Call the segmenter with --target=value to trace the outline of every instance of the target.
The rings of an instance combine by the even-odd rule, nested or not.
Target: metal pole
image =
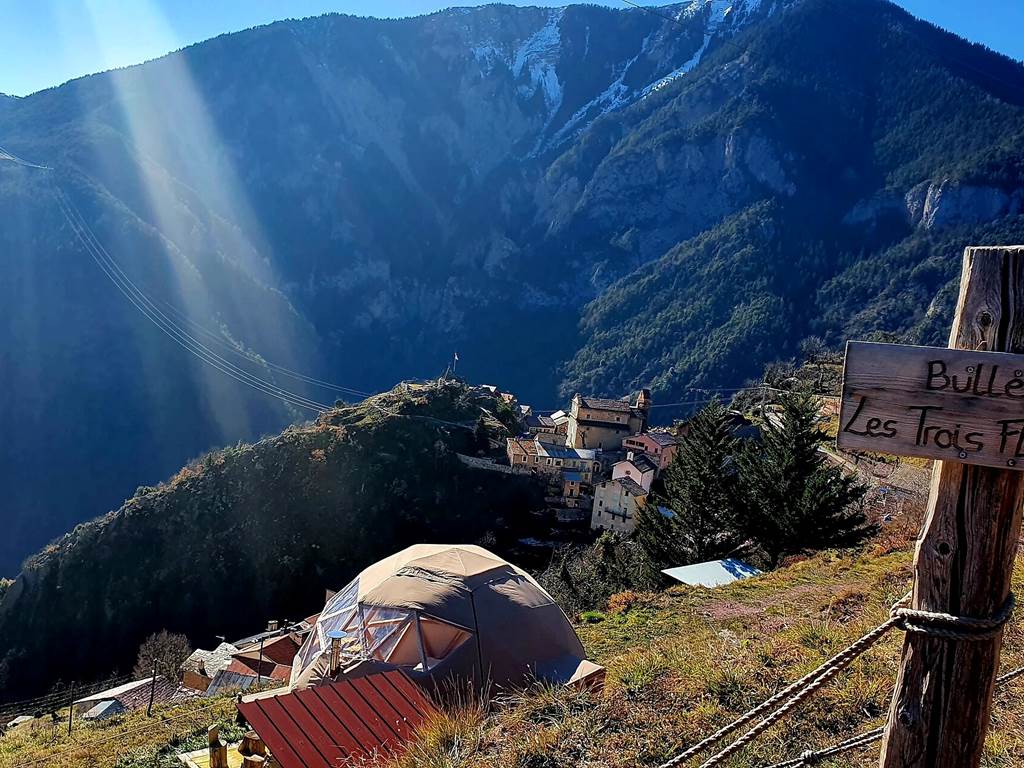
[[[155,695],[155,691],[157,672],[157,661],[154,656],[153,663],[150,695],[147,710],[147,716],[151,716]]]
[[[263,656],[265,637],[261,637],[260,641],[259,658],[257,672],[257,686],[260,686],[262,682],[262,670]]]
[[[70,689],[69,714],[68,736],[71,737],[74,709],[74,699],[75,683],[72,681]]]

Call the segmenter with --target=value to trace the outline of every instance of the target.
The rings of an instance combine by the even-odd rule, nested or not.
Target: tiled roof
[[[677,436],[669,432],[660,430],[646,433],[649,437],[661,446],[666,446],[678,444],[680,440]]]
[[[304,620],[272,630],[266,630],[247,637],[236,640],[231,643],[239,648],[258,642],[261,638],[266,639],[278,636],[289,631],[295,633],[302,635],[306,633],[312,628],[313,625]]]
[[[629,478],[616,478],[613,482],[619,483],[622,488],[634,496],[638,496],[643,497],[647,495],[647,491],[641,486],[633,480]]]
[[[262,657],[264,661],[270,660],[276,663],[290,665],[302,644],[301,640],[297,635],[287,634],[263,640]],[[261,657],[260,642],[255,642],[238,649],[232,656],[237,659],[246,658],[258,661]]]
[[[629,460],[640,472],[657,471],[657,466],[647,455],[640,453],[642,454],[634,454],[633,460]]]
[[[246,690],[254,684],[261,678],[265,680],[275,680],[286,683],[290,680],[291,666],[278,664],[265,660],[260,673],[258,660],[244,659],[233,659],[230,664],[215,675],[205,695],[210,696],[229,690]]]
[[[153,678],[149,677],[143,679],[132,681],[113,688],[108,689],[74,701],[74,706],[78,706],[86,703],[97,703],[102,701],[119,699],[123,696],[128,695],[140,688],[145,687],[147,694]],[[162,678],[158,678],[158,683],[162,681]]]
[[[438,711],[419,688],[399,669],[275,695],[254,695],[241,701],[237,708],[258,734],[282,768],[335,768],[380,754],[394,754],[415,737],[416,728]]]
[[[510,452],[514,454],[536,455],[538,452],[537,443],[532,437],[528,439],[522,438],[507,438],[507,447]]]
[[[147,706],[152,693],[154,703],[159,704],[175,702],[198,696],[198,692],[181,686],[176,682],[158,676],[154,687],[152,677],[131,682],[75,701],[74,706],[79,709],[84,705],[94,706],[99,703],[107,701],[116,701],[127,710],[132,711]]]
[[[580,406],[587,408],[625,412],[629,412],[632,408],[627,401],[619,399],[609,399],[589,397],[580,397]]]

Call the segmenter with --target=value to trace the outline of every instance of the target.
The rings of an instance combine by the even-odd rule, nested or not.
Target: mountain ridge
[[[826,0],[721,2],[666,5],[658,13],[578,6],[557,10],[492,6],[390,21],[335,16],[275,24],[212,39],[143,65],[84,78],[0,108],[0,146],[56,171],[49,178],[0,160],[0,201],[15,224],[0,231],[0,247],[13,255],[0,299],[13,312],[0,330],[0,362],[11,397],[0,408],[0,425],[11,438],[0,462],[12,535],[0,547],[0,569],[12,574],[22,556],[76,523],[108,510],[140,483],[154,482],[205,449],[274,432],[306,415],[243,389],[182,352],[128,307],[91,260],[53,199],[53,178],[98,239],[155,302],[198,325],[194,332],[245,355],[238,362],[260,377],[322,403],[382,389],[396,380],[437,376],[455,353],[472,380],[500,382],[527,402],[554,406],[574,390],[613,396],[652,384],[659,402],[692,401],[691,390],[740,385],[813,333],[839,345],[849,334],[883,333],[929,342],[948,303],[958,249],[979,239],[1024,237],[1020,220],[1022,71],[1020,65],[935,29],[882,0],[859,0],[853,9]],[[341,384],[337,390],[286,377],[281,368]]]

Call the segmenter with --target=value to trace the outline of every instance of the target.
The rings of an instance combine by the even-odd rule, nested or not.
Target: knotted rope
[[[770,712],[741,737],[702,764],[700,768],[714,768],[745,747],[758,736],[845,669],[855,660],[879,642],[890,630],[895,629],[956,641],[975,641],[991,638],[999,632],[1011,616],[1014,606],[1014,598],[1012,593],[997,615],[987,618],[958,617],[946,613],[925,611],[906,607],[912,595],[908,593],[891,607],[889,619],[865,635],[812,671],[677,756],[662,764],[659,768],[675,768],[764,713]],[[862,741],[871,733],[848,740],[853,746],[836,745],[845,747],[842,751],[866,744],[882,736],[880,734],[867,741]],[[798,759],[805,762],[791,762],[775,768],[809,764],[817,753],[807,752]]]

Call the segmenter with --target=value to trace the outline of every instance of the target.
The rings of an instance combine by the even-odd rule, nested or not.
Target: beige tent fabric
[[[358,577],[358,583],[341,592],[356,589],[360,616],[391,615],[415,616],[415,622],[403,624],[403,634],[376,654],[377,661],[401,667],[413,677],[440,685],[460,680],[472,680],[480,688],[488,682],[497,686],[520,685],[538,675],[555,682],[567,682],[585,653],[579,639],[562,610],[529,574],[481,547],[469,545],[416,545],[369,566]],[[298,663],[305,649],[318,635],[315,627],[296,659],[292,688],[318,684],[329,677],[329,653],[325,646],[303,670]],[[366,666],[366,660],[356,660],[342,675]]]

